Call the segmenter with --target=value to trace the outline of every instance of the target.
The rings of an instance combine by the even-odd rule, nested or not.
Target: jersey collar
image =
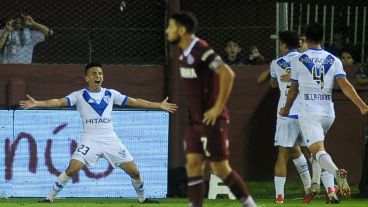
[[[297,52],[297,50],[296,49],[292,49],[288,51],[285,55],[286,55],[293,52]]]
[[[309,50],[313,50],[317,51],[324,50],[321,48],[309,48]]]

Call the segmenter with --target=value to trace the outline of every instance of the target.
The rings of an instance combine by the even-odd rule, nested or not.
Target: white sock
[[[142,179],[135,179],[131,178],[131,181],[134,188],[138,196],[138,198],[139,202],[143,202],[145,200],[144,191],[144,184]]]
[[[257,207],[256,204],[253,199],[252,196],[248,196],[246,200],[242,202],[243,206],[244,207]]]
[[[312,168],[312,183],[314,183],[318,184],[319,187],[320,184],[321,174],[321,170],[322,170],[320,165],[319,164],[313,157],[312,155],[309,160],[311,164]]]
[[[275,195],[276,199],[278,195],[282,195],[283,198],[284,196],[284,188],[286,180],[286,177],[281,177],[275,176],[274,179],[275,188],[276,196]]]
[[[323,171],[321,175],[322,182],[326,190],[326,192],[328,192],[328,188],[334,189],[334,176],[330,173],[327,171]]]
[[[316,159],[320,165],[322,169],[324,169],[331,173],[335,178],[336,176],[336,172],[338,169],[332,160],[332,159],[329,154],[325,151],[318,151],[316,154]]]
[[[47,198],[52,201],[53,201],[56,196],[63,188],[68,182],[71,178],[72,177],[67,176],[65,172],[64,172],[60,174],[57,179],[57,183],[56,181],[53,186],[49,196]]]
[[[306,191],[310,188],[311,184],[311,179],[310,174],[308,168],[308,164],[306,159],[304,155],[303,154],[298,158],[293,160],[295,166],[297,170],[298,171],[304,186],[305,191]]]

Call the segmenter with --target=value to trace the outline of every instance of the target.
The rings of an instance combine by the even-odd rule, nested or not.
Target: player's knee
[[[288,154],[285,154],[279,153],[277,160],[277,163],[282,164],[284,164],[288,162],[289,158]]]
[[[77,175],[79,171],[79,169],[68,168],[65,172],[66,175],[70,177],[73,177]]]
[[[135,179],[139,179],[141,175],[140,173],[141,172],[137,170],[137,171],[130,172],[129,175],[131,178]]]
[[[81,168],[79,167],[73,166],[69,166],[66,170],[65,172],[67,176],[72,177],[76,176]]]
[[[189,164],[187,162],[186,167],[186,171],[188,176],[201,175],[203,170],[202,171],[202,167],[199,163],[199,165],[193,164],[195,163]]]

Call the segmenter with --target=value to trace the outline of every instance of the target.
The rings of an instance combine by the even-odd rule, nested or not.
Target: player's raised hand
[[[289,111],[290,109],[285,107],[281,107],[283,108],[280,108],[279,114],[282,116],[288,116],[289,115]]]
[[[220,110],[214,107],[213,107],[204,113],[204,117],[202,121],[202,123],[203,123],[207,125],[213,125],[211,126],[215,125],[217,119],[220,114],[221,114],[222,110],[222,109]]]
[[[160,108],[167,111],[171,113],[175,112],[177,109],[178,108],[176,104],[171,103],[167,102],[168,98],[167,96],[165,99],[165,100],[162,101],[161,104]]]
[[[27,94],[26,97],[27,95],[28,100],[24,101],[20,101],[19,103],[21,107],[21,108],[26,109],[33,108],[37,106],[37,102],[34,98]]]

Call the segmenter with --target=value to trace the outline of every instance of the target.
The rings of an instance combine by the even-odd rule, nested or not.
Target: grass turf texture
[[[44,207],[48,206],[57,207],[141,207],[145,206],[160,207],[187,207],[187,198],[176,198],[158,199],[161,204],[138,204],[136,199],[112,198],[75,198],[57,199],[53,204],[43,203],[38,203],[36,202],[42,198],[10,198],[6,200],[1,198],[0,202],[0,207]],[[306,206],[311,207],[324,206],[328,206],[325,202],[324,193],[321,193],[321,196],[312,201],[310,204],[306,205],[301,204],[302,192],[302,184],[298,181],[292,181],[288,180],[286,186],[285,204],[281,205],[274,204],[274,188],[272,182],[247,182],[248,187],[254,196],[258,204],[260,204],[266,207],[272,207],[276,206],[291,207]],[[240,207],[240,204],[236,201],[224,198],[213,200],[205,200],[205,207]],[[349,199],[341,199],[341,204],[337,205],[340,207],[368,207],[368,199],[360,199],[353,198]],[[357,193],[357,186],[352,185],[352,189],[353,193]]]

